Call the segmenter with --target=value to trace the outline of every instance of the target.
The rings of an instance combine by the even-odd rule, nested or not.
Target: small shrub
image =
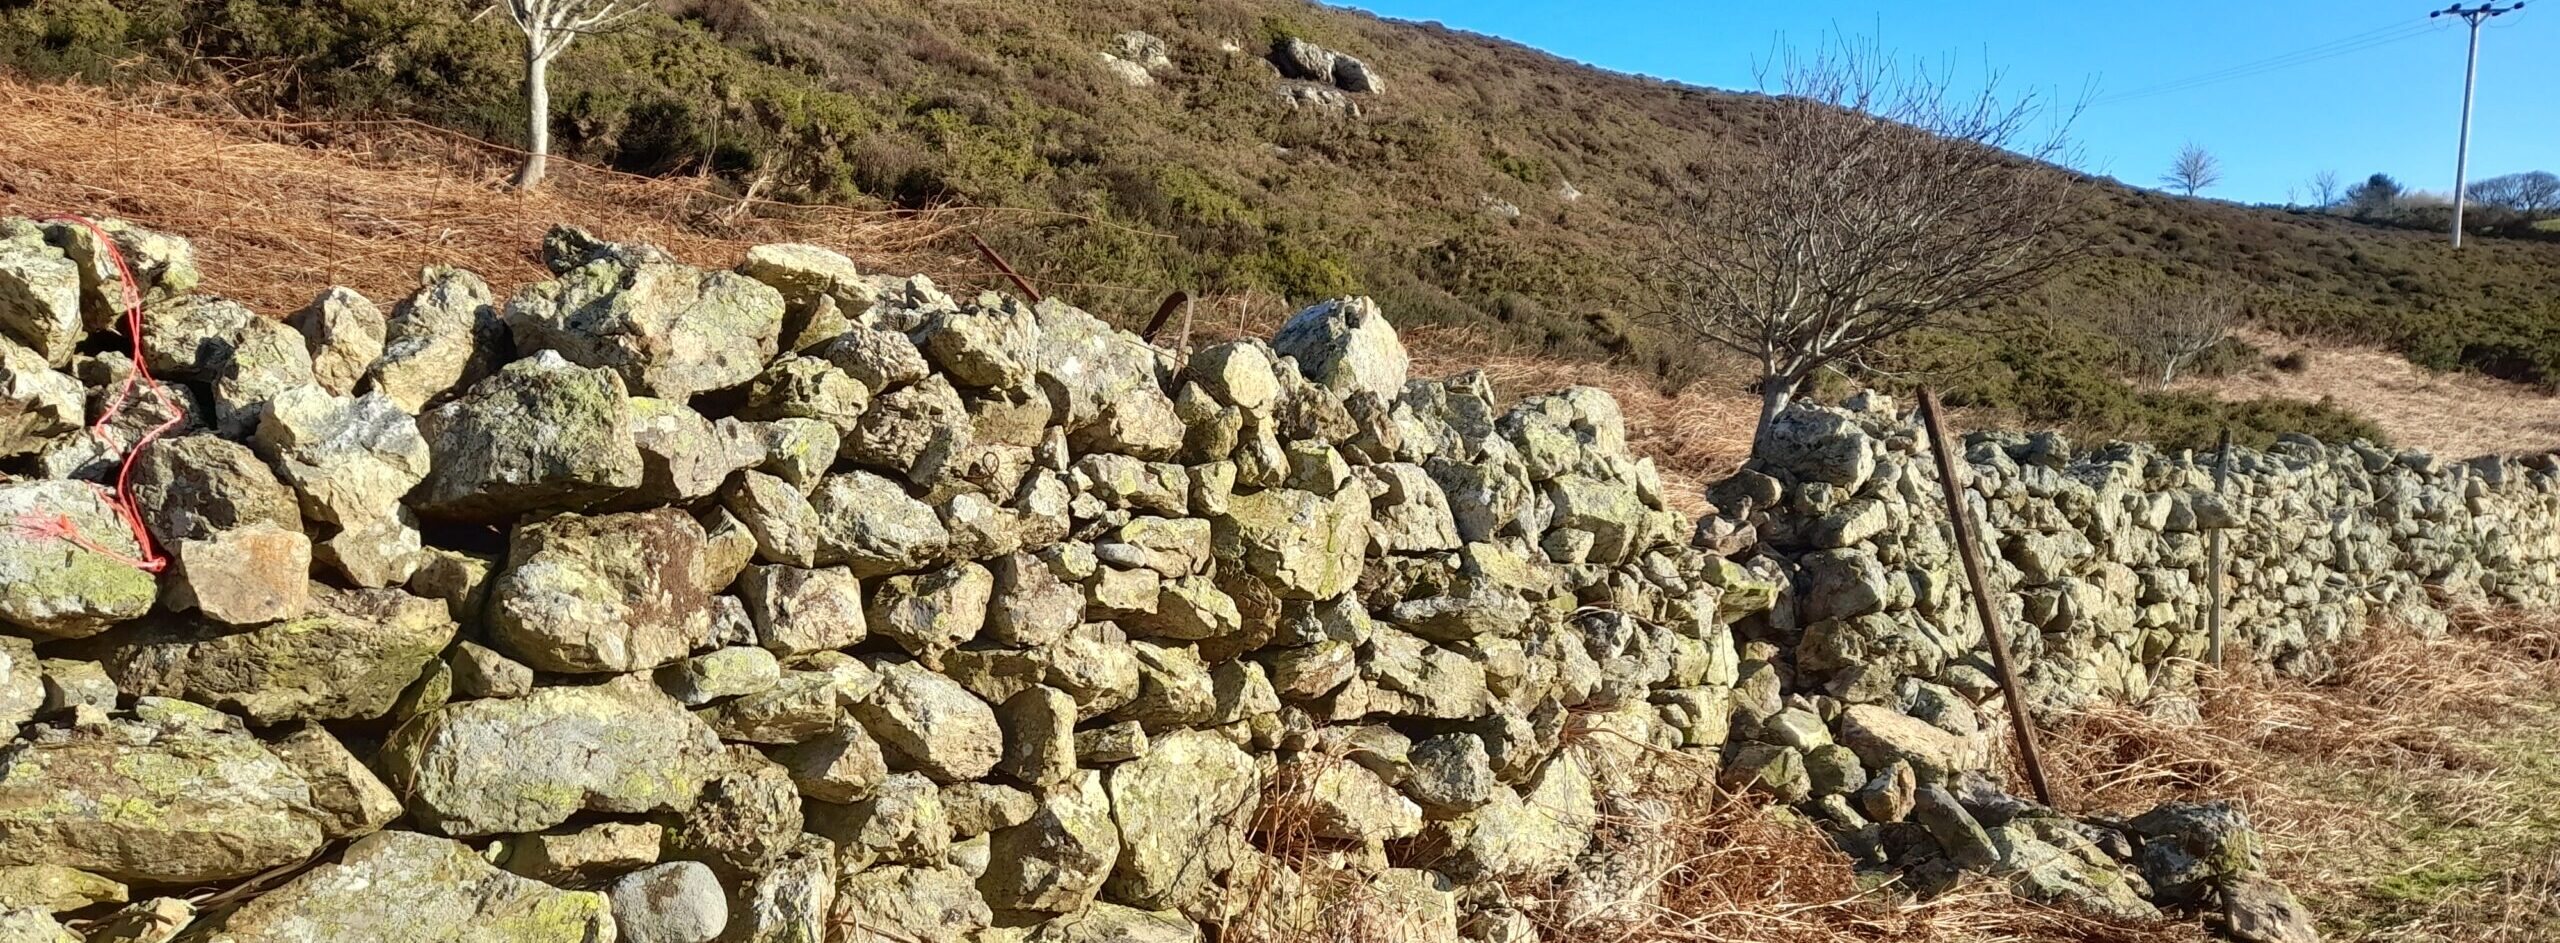
[[[2270,357],[2269,362],[2276,370],[2291,374],[2302,374],[2307,372],[2312,364],[2312,354],[2306,349],[2297,349]]]

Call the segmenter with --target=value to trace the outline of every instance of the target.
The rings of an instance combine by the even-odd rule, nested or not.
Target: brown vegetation
[[[118,216],[193,239],[210,288],[273,314],[298,308],[331,284],[347,285],[380,300],[413,291],[421,267],[436,264],[470,267],[502,287],[544,278],[537,255],[542,236],[555,222],[585,226],[608,238],[659,243],[689,258],[721,265],[755,242],[809,241],[842,250],[868,266],[908,272],[939,263],[928,251],[951,219],[742,201],[718,196],[695,180],[644,178],[563,162],[546,191],[526,195],[501,186],[516,159],[512,152],[409,122],[291,127],[297,140],[325,134],[329,148],[277,141],[274,123],[210,117],[177,90],[127,98],[76,88],[0,81],[0,215],[67,213]]]
[[[2067,778],[2064,801],[2077,811],[2131,813],[2172,798],[2230,797],[2241,800],[2264,836],[2272,872],[2304,897],[2334,941],[2366,940],[2523,943],[2560,935],[2560,809],[2560,738],[2550,727],[2560,702],[2560,619],[2489,610],[2459,612],[2453,631],[2434,638],[2397,626],[2377,628],[2339,653],[2335,669],[2316,679],[2280,678],[2256,669],[2205,674],[2197,721],[2181,722],[2135,707],[2098,707],[2068,719],[2047,739],[2051,768]]]

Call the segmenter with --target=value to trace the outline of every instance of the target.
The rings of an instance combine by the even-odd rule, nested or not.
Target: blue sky
[[[2191,139],[2219,157],[2226,180],[2205,196],[2276,203],[2323,169],[2351,182],[2381,170],[2418,189],[2451,190],[2467,29],[2451,16],[2429,21],[2424,0],[2332,0],[2328,2],[2011,0],[1822,4],[1588,0],[1567,4],[1504,0],[1358,0],[1350,7],[1490,34],[1610,69],[1723,88],[1756,88],[1753,66],[1781,36],[1800,46],[1817,42],[1830,30],[1876,38],[1906,56],[1949,57],[1978,74],[1983,63],[2006,70],[2006,81],[2076,97],[2093,86],[2098,100],[2073,129],[2085,152],[2082,169],[2152,186],[2180,146]],[[2540,0],[2485,27],[2470,178],[2530,169],[2560,170],[2560,0]]]

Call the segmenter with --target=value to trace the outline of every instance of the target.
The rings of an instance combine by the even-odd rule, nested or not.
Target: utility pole
[[[2467,9],[2456,3],[2443,10],[2431,12],[2430,19],[2451,14],[2466,20],[2470,28],[2469,52],[2465,83],[2454,195],[2454,209],[2452,229],[2453,244],[2457,249],[2462,245],[2464,212],[2467,201],[2467,156],[2475,90],[2481,28],[2484,22],[2497,16],[2521,10],[2526,3],[2519,1],[2502,8],[2491,2]]]

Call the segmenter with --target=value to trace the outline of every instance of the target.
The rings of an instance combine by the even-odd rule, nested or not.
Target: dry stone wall
[[[1274,337],[1177,355],[1061,304],[949,296],[925,279],[875,276],[818,247],[764,246],[722,270],[563,229],[543,247],[555,278],[508,292],[448,268],[387,309],[343,288],[280,320],[201,292],[186,242],[113,222],[103,228],[0,222],[0,918],[0,940],[1165,941],[1323,936],[1347,903],[1405,940],[1526,939],[1528,917],[1504,886],[1618,880],[1576,863],[1668,750],[1719,760],[1742,668],[1730,624],[1773,603],[1774,583],[1697,548],[1606,394],[1583,388],[1502,405],[1480,375],[1416,380],[1387,320],[1360,298],[1308,308]],[[138,339],[119,329],[121,253],[145,302]],[[121,456],[146,437],[130,475],[131,527],[115,502]]]
[[[1725,779],[1813,809],[1867,862],[1915,871],[1924,885],[1966,867],[2006,874],[2031,893],[2115,912],[2146,914],[2145,902],[2195,904],[2198,895],[2179,888],[2220,883],[2230,899],[2256,899],[2265,886],[2235,882],[2253,856],[2227,838],[2246,828],[2236,809],[2173,809],[2128,823],[2075,822],[2006,795],[1981,774],[2008,751],[2005,705],[1949,533],[1941,480],[1917,418],[1882,395],[1862,394],[1841,408],[1802,405],[1781,416],[1747,468],[1709,489],[1719,513],[1701,522],[1697,540],[1785,574],[1790,590],[1776,607],[1743,622],[1745,673]],[[2440,631],[2447,606],[2473,602],[2548,608],[2560,598],[2560,473],[2549,457],[2446,462],[2421,453],[2289,438],[2266,450],[2234,449],[2225,492],[2216,493],[2214,457],[2119,443],[2078,450],[2059,434],[1982,433],[1964,438],[1965,500],[1979,535],[2029,707],[2043,717],[2101,701],[2180,710],[2208,648],[2208,544],[2217,529],[2227,541],[2226,654],[2302,676],[2325,671],[2337,649],[2380,620]],[[2194,858],[2155,860],[2180,843],[2228,850],[2217,881],[2196,878]]]

